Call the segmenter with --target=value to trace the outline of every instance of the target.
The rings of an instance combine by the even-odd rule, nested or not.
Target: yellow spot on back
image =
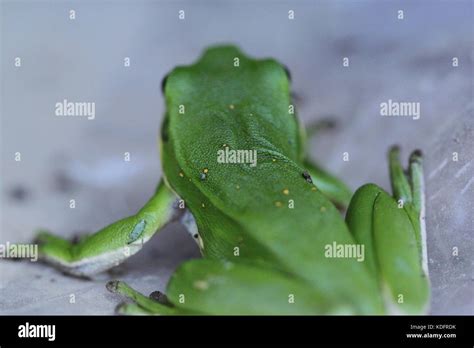
[[[278,201],[276,201],[275,204],[276,207],[281,207],[282,206],[282,202]]]
[[[282,191],[284,195],[289,195],[289,190],[287,189],[285,189]]]
[[[206,174],[207,174],[209,170],[207,169],[209,168],[204,168],[203,172]]]
[[[272,162],[276,162],[276,159],[272,159]]]
[[[180,177],[184,177],[184,174],[181,172],[179,172],[179,175]]]
[[[313,191],[317,191],[317,188],[313,186],[311,189]]]
[[[193,283],[193,285],[194,287],[199,290],[207,290],[209,287],[209,283],[203,280],[198,280]]]
[[[231,104],[230,103],[229,108],[233,110],[235,108],[233,104]]]
[[[203,203],[201,204],[202,208],[205,208],[205,204]]]

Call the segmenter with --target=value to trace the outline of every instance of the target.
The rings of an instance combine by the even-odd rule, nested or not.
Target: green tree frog
[[[137,252],[164,225],[176,219],[184,223],[199,246],[204,258],[184,262],[170,278],[165,295],[146,297],[119,280],[109,282],[106,289],[134,300],[118,307],[119,313],[132,314],[343,314],[426,313],[430,294],[424,233],[423,177],[420,151],[413,152],[406,172],[400,163],[398,147],[388,152],[393,196],[374,184],[363,185],[354,194],[340,181],[309,160],[305,151],[306,133],[298,122],[291,98],[289,73],[283,65],[273,59],[256,60],[247,56],[234,46],[214,46],[207,49],[195,64],[175,67],[162,82],[166,108],[160,136],[160,152],[164,175],[152,197],[135,215],[122,219],[75,243],[42,231],[37,235],[42,259],[72,275],[89,277],[113,267]],[[345,219],[339,210],[347,208]]]

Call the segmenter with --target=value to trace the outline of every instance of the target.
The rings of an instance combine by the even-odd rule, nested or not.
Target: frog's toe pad
[[[166,305],[170,305],[170,303],[166,295],[163,293],[159,291],[152,291],[154,292],[150,293],[149,298],[159,303]]]
[[[117,293],[120,281],[116,280],[111,281],[107,282],[106,286],[107,290],[111,292],[112,293]]]

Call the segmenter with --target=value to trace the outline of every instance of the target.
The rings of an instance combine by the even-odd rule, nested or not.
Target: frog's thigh
[[[382,191],[375,201],[373,220],[373,240],[374,248],[380,270],[380,276],[383,289],[388,291],[395,306],[389,307],[390,311],[414,314],[419,314],[426,312],[429,299],[429,281],[422,268],[421,259],[415,236],[415,231],[408,215],[404,209],[398,207],[398,203],[390,196]]]
[[[189,261],[180,266],[171,278],[167,288],[167,297],[169,301],[182,310],[195,313],[235,315],[240,314],[326,314],[332,311],[338,311],[338,304],[329,297],[294,277],[277,271],[248,264],[228,262],[215,259],[204,258]]]
[[[358,189],[352,199],[346,217],[346,221],[357,243],[364,246],[365,263],[380,285],[385,300],[387,311],[395,313],[408,313],[415,314],[424,312],[429,298],[429,291],[428,280],[422,269],[413,226],[405,209],[399,207],[395,199],[374,184],[367,184]]]
[[[67,273],[78,276],[89,276],[106,270],[117,265],[140,250],[144,243],[150,239],[156,231],[162,227],[175,216],[174,204],[177,197],[161,182],[155,194],[137,214],[115,222],[110,225],[87,237],[75,244],[46,232],[41,233],[36,237],[39,244],[39,257],[43,260],[53,264]]]

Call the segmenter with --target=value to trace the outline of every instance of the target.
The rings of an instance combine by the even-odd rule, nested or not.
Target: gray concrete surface
[[[339,121],[338,128],[310,142],[313,156],[355,188],[367,182],[375,182],[389,190],[386,157],[387,148],[394,143],[402,144],[405,158],[412,149],[421,148],[426,156],[428,253],[433,295],[431,314],[473,314],[473,199],[474,195],[473,128],[473,17],[471,1],[391,2],[363,1],[206,1],[197,5],[195,1],[53,2],[3,1],[1,19],[1,199],[0,243],[30,241],[36,229],[43,227],[65,236],[92,231],[136,211],[151,194],[160,176],[157,135],[164,108],[160,90],[160,80],[174,65],[192,63],[207,45],[224,42],[236,43],[250,55],[275,57],[291,68],[294,89],[300,98],[298,112],[305,123],[330,115]],[[164,289],[168,278],[181,261],[199,256],[196,246],[180,225],[171,225],[120,267],[91,281],[71,278],[39,263],[0,261],[0,314],[111,314],[119,299],[106,291],[104,285],[107,279],[121,278],[145,293]],[[54,104],[65,98],[75,101],[92,101],[96,103],[96,120],[62,119],[54,116]],[[421,119],[380,117],[379,104],[388,100],[421,102]],[[14,67],[14,57],[22,57],[22,68]],[[131,67],[123,67],[123,57],[131,57]],[[350,67],[342,67],[342,57],[350,57]],[[14,152],[22,152],[22,162],[14,162]],[[123,152],[131,152],[131,162],[123,162]],[[177,19],[180,8],[186,11],[184,21]],[[70,8],[76,10],[76,20],[68,18]],[[288,20],[288,10],[295,10],[295,20]],[[459,67],[452,67],[452,57],[459,57]],[[69,209],[69,199],[76,199],[76,209]],[[399,9],[404,11],[404,20],[396,19]],[[343,152],[349,152],[350,161],[342,161]],[[453,161],[453,152],[458,152],[458,161]]]

